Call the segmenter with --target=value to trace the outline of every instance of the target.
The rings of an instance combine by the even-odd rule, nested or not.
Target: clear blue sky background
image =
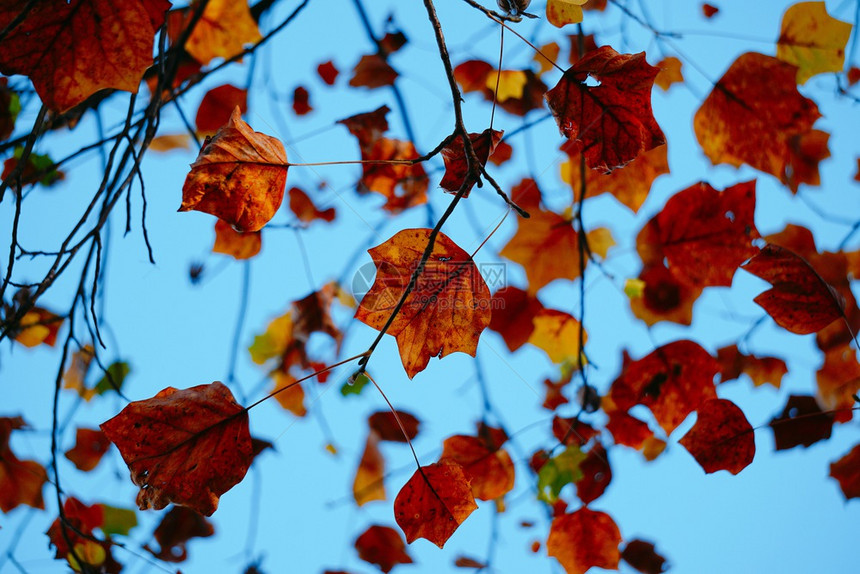
[[[654,114],[668,137],[671,174],[658,179],[647,202],[635,215],[607,196],[589,201],[584,212],[587,227],[610,226],[618,243],[605,264],[614,281],[592,270],[588,274],[586,323],[592,382],[604,392],[618,372],[622,348],[638,359],[662,344],[683,338],[699,339],[710,352],[736,341],[763,312],[751,302],[764,283],[740,271],[732,288],[709,288],[696,304],[692,328],[661,323],[650,331],[632,315],[622,290],[624,279],[638,274],[634,235],[671,195],[702,179],[718,188],[758,178],[756,224],[764,236],[793,221],[814,228],[819,248],[834,250],[849,228],[814,215],[808,205],[850,221],[860,219],[856,164],[860,118],[849,99],[836,97],[834,75],[815,76],[801,91],[817,101],[823,117],[815,127],[831,132],[831,158],[821,163],[823,185],[794,197],[773,178],[746,168],[710,167],[692,134],[692,113],[732,61],[746,50],[774,54],[781,15],[789,1],[754,4],[723,1],[714,20],[703,20],[698,2],[626,2],[638,15],[644,3],[658,29],[682,32],[684,37],[661,43],[613,7],[608,15],[586,14],[585,30],[621,52],[645,51],[652,65],[678,49],[685,58],[685,85],[653,93]],[[723,472],[707,476],[677,441],[695,421],[691,416],[669,439],[668,450],[651,464],[624,446],[610,449],[613,484],[591,507],[611,514],[625,539],[653,540],[677,573],[856,572],[860,503],[845,502],[836,482],[827,477],[830,463],[845,454],[860,437],[856,422],[837,426],[830,441],[774,454],[771,430],[756,430],[757,460],[736,477]],[[183,573],[236,572],[258,557],[265,572],[320,572],[326,568],[372,573],[376,568],[358,560],[351,543],[371,524],[395,526],[391,501],[415,468],[406,446],[386,444],[389,500],[355,508],[350,488],[366,434],[366,417],[386,404],[371,388],[359,397],[342,397],[337,390],[351,369],[336,369],[327,385],[308,385],[309,417],[297,420],[271,400],[251,412],[252,434],[274,441],[276,451],[261,456],[243,482],[221,498],[215,537],[191,541]],[[103,318],[110,343],[104,357],[128,359],[134,369],[123,390],[133,399],[149,398],[165,386],[186,387],[226,378],[246,266],[211,252],[214,218],[200,213],[177,213],[182,183],[196,151],[179,151],[164,155],[150,153],[144,162],[149,230],[157,264],[149,265],[140,229],[140,201],[132,197],[133,232],[123,239],[123,208],[112,223]],[[534,498],[534,482],[523,463],[536,448],[550,446],[550,413],[540,408],[543,380],[557,371],[542,351],[526,347],[511,356],[497,333],[484,332],[476,360],[461,354],[434,361],[410,382],[402,368],[392,336],[385,338],[369,365],[395,407],[418,415],[423,425],[415,445],[423,464],[436,461],[445,436],[471,433],[482,409],[477,370],[486,378],[497,413],[514,436],[511,453],[518,465],[517,481],[492,544],[493,504],[483,502],[441,551],[423,539],[407,548],[417,564],[397,567],[398,572],[446,572],[460,554],[483,560],[492,546],[494,573],[561,572],[555,560],[529,550],[532,540],[545,541],[550,521]],[[243,86],[253,76],[247,121],[257,130],[283,139],[291,162],[356,159],[357,143],[334,121],[387,104],[393,136],[406,137],[390,91],[346,88],[352,66],[371,48],[350,0],[315,0],[293,25],[257,57],[189,93],[180,103],[191,118],[206,89],[228,82]],[[336,224],[315,223],[298,235],[288,228],[263,230],[263,252],[250,263],[250,303],[241,329],[237,395],[247,405],[271,388],[245,351],[255,335],[295,301],[333,278],[347,282],[371,259],[363,252],[407,227],[427,226],[428,210],[419,207],[393,220],[381,211],[378,196],[358,197],[353,190],[358,167],[291,168],[287,182],[309,191],[317,204],[338,209]],[[431,31],[421,2],[365,2],[378,34],[389,12],[411,41],[394,59],[420,151],[429,150],[452,130],[453,110]],[[45,459],[58,351],[44,348],[29,350],[4,344],[0,350],[3,415],[23,414],[36,431],[16,434],[12,443],[20,456]],[[813,394],[815,369],[822,363],[812,338],[788,334],[768,321],[750,342],[749,352],[785,357],[790,369],[780,390],[753,387],[746,377],[719,387],[720,396],[737,401],[754,426],[764,425],[780,412],[788,394]],[[36,189],[26,199],[20,240],[27,248],[50,248],[93,191],[100,164],[96,155],[68,167],[66,182],[51,190]],[[530,173],[539,176],[547,205],[561,209],[570,203],[571,191],[559,178],[561,138],[551,118],[513,138],[514,162],[494,172],[508,188]],[[29,573],[60,572],[64,565],[47,557],[45,531],[56,513],[54,491],[46,487],[47,514],[20,508],[0,518],[0,549],[22,527],[15,557]],[[498,57],[498,29],[464,2],[439,2],[438,10],[455,65],[474,56],[493,61]],[[83,500],[131,507],[136,490],[115,450],[93,473],[83,474],[61,459],[63,487]],[[494,192],[476,189],[443,230],[470,253],[506,211]],[[60,413],[75,418],[62,437],[63,451],[73,444],[75,425],[95,427],[125,406],[115,397],[83,405],[64,392]],[[341,356],[363,352],[377,332],[351,319],[352,310],[336,308],[336,320],[347,332]],[[94,139],[95,123],[87,117],[76,130],[50,138],[38,149],[59,156]],[[545,305],[578,314],[578,286],[558,281],[540,292]],[[517,29],[540,45],[555,38],[566,48],[565,36],[542,20],[522,22]],[[465,104],[467,128],[477,132],[488,126],[490,106],[469,94]],[[511,216],[475,258],[492,263],[517,226]],[[507,33],[505,67],[527,67],[533,51]],[[308,86],[315,112],[299,119],[292,113],[289,96],[297,85]],[[57,312],[67,306],[74,280],[72,271],[42,301]],[[452,198],[437,188],[441,161],[431,163],[431,212],[438,216]],[[148,541],[160,515],[147,511],[127,542],[133,548]],[[157,571],[150,563],[118,548],[114,553],[130,573]],[[322,85],[315,66],[330,58],[342,72],[334,88]],[[856,2],[828,2],[829,13],[851,22]],[[19,280],[36,280],[43,268],[40,262],[20,261]],[[166,107],[161,134],[183,130],[174,108]],[[202,285],[189,285],[188,265],[203,261],[206,268]],[[498,111],[495,126],[512,132],[522,120]],[[9,200],[0,206],[0,228],[7,237],[13,210]],[[507,263],[508,284],[525,285],[521,267]],[[122,96],[106,104],[116,119],[125,111]],[[289,1],[267,21],[276,22],[297,3]],[[17,570],[0,556],[0,574]],[[21,115],[19,127],[33,123],[33,112]],[[292,221],[284,208],[272,223]],[[553,86],[560,74],[549,71],[544,80]],[[339,451],[334,457],[323,449],[331,441]],[[559,414],[570,416],[577,410],[568,404]],[[323,337],[311,344],[326,349]]]

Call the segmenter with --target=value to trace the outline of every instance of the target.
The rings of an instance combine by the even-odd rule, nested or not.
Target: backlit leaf
[[[378,411],[369,416],[368,421],[368,427],[379,436],[380,440],[387,441],[404,443],[415,438],[419,432],[420,422],[416,416],[404,411],[397,411],[397,417],[390,411]],[[399,426],[403,424],[403,429]],[[406,434],[404,437],[404,429]]]
[[[358,552],[359,558],[369,563],[377,565],[381,571],[386,573],[399,564],[410,564],[414,562],[405,549],[405,545],[401,536],[397,531],[390,527],[378,525],[372,525],[355,540],[355,547]]]
[[[662,321],[669,321],[685,325],[690,325],[692,321],[693,305],[704,289],[681,281],[661,263],[645,266],[640,273],[638,280],[643,284],[641,295],[636,297],[630,297],[630,305],[634,315],[650,326]]]
[[[397,73],[380,54],[363,55],[353,70],[353,75],[348,84],[354,87],[363,87],[371,89],[377,88],[388,85],[393,85],[397,77]]]
[[[383,208],[394,214],[414,206],[427,203],[426,193],[430,183],[421,163],[364,163],[362,167],[363,173],[357,189],[362,193],[370,191],[383,195],[387,200]],[[366,153],[362,150],[362,159],[372,162],[385,162],[392,161],[407,162],[419,156],[412,142],[381,137],[373,142]]]
[[[556,558],[564,568],[567,574],[583,574],[593,567],[617,569],[620,558],[619,546],[622,540],[618,527],[608,514],[583,507],[573,513],[556,517],[552,523],[546,545],[548,554]]]
[[[672,57],[666,57],[655,66],[660,70],[655,79],[655,84],[666,92],[674,83],[683,83],[684,79],[681,72],[682,64],[678,58]]]
[[[567,485],[582,479],[583,475],[580,466],[587,456],[578,446],[572,445],[557,455],[547,460],[540,468],[538,472],[538,499],[552,505],[558,500],[561,490]]]
[[[74,447],[65,453],[65,457],[71,461],[79,470],[86,471],[93,470],[98,464],[105,453],[108,449],[111,443],[102,431],[84,428],[78,428],[76,432],[76,442]]]
[[[550,309],[542,309],[533,316],[533,330],[527,342],[545,351],[553,363],[567,362],[577,365],[580,361],[579,349],[580,345],[584,345],[586,340],[586,333],[582,331],[582,340],[580,340],[580,323],[571,315],[561,311]]]
[[[860,445],[857,445],[843,457],[830,465],[830,476],[838,481],[843,494],[846,499],[856,498],[860,498]]]
[[[213,253],[219,253],[229,255],[238,260],[243,260],[252,258],[260,252],[262,245],[262,235],[260,231],[252,232],[240,232],[235,230],[225,221],[218,219],[215,224],[215,242],[212,249]]]
[[[589,0],[547,0],[546,12],[547,20],[556,27],[561,28],[566,25],[580,23],[583,19],[583,11],[582,6]]]
[[[385,468],[385,460],[379,448],[380,439],[378,434],[371,430],[368,435],[363,453],[353,481],[353,495],[357,505],[361,506],[371,501],[387,499],[384,482]]]
[[[185,45],[185,50],[202,65],[207,65],[213,58],[220,57],[227,59],[241,53],[245,45],[255,43],[263,39],[251,14],[247,0],[209,0],[200,19],[198,20]],[[171,12],[169,20],[169,32],[171,40],[175,40],[188,25],[198,4],[194,2],[189,9]]]
[[[474,356],[480,334],[490,321],[490,296],[486,284],[468,254],[443,234],[439,232],[430,256],[419,277],[416,284],[388,329],[387,333],[396,337],[402,362],[410,379],[425,368],[431,357],[443,357],[453,352],[464,352]],[[357,319],[378,330],[385,325],[402,296],[428,244],[431,229],[407,229],[401,231],[381,245],[368,250],[378,270],[373,286],[363,298],[355,315]]]
[[[588,504],[601,496],[605,491],[612,479],[612,472],[607,453],[603,445],[598,442],[588,451],[586,456],[579,466],[582,477],[575,482],[577,495],[584,504]]]
[[[148,547],[144,547],[159,559],[168,562],[184,562],[187,557],[187,543],[191,538],[200,537],[211,537],[214,533],[214,526],[207,519],[191,509],[181,506],[174,506],[164,516],[154,532],[154,537],[160,546],[158,552]]]
[[[310,105],[308,89],[302,86],[299,86],[295,88],[293,95],[293,110],[296,115],[304,115],[313,111],[313,107]]]
[[[457,193],[463,184],[468,173],[467,161],[462,137],[458,136],[440,151],[445,165],[445,173],[439,185],[444,189],[452,193]],[[485,166],[488,159],[503,135],[502,131],[488,129],[480,133],[470,133],[469,136],[475,153],[481,165]],[[471,181],[462,197],[467,197],[475,182]]]
[[[54,347],[56,341],[58,332],[63,323],[63,318],[45,309],[38,307],[34,307],[21,318],[19,327],[13,335],[15,341],[27,347],[33,347],[43,344]]]
[[[796,193],[800,184],[815,186],[820,185],[819,163],[831,155],[828,148],[829,134],[820,130],[813,129],[811,131],[793,136],[788,141],[789,159],[781,180],[790,188],[792,192]]]
[[[288,166],[283,144],[277,139],[255,131],[241,119],[241,111],[236,107],[229,121],[202,148],[183,185],[183,199],[179,211],[195,210],[215,215],[242,232],[258,231],[272,218],[279,207],[283,198]]]
[[[736,344],[721,348],[717,352],[717,359],[720,365],[722,383],[737,378],[743,373],[750,377],[753,383],[757,387],[767,383],[779,389],[783,377],[788,371],[786,363],[781,359],[773,357],[759,357],[755,355],[749,355],[740,353]]]
[[[528,341],[534,328],[533,319],[543,306],[537,298],[527,292],[512,286],[505,286],[494,293],[491,306],[493,310],[489,328],[499,333],[503,338],[510,351],[515,351]]]
[[[247,110],[247,90],[228,84],[210,89],[204,96],[197,111],[195,122],[198,133],[204,135],[212,135],[229,121],[233,111],[237,106],[243,115]]]
[[[777,58],[798,67],[796,83],[803,84],[814,75],[827,72],[841,72],[844,64],[845,48],[852,31],[852,25],[830,17],[827,12],[825,2],[800,2],[789,7],[783,16],[779,40],[777,42]]]
[[[464,472],[471,485],[471,491],[475,498],[483,500],[492,500],[503,496],[514,487],[515,469],[509,454],[505,450],[493,448],[480,438],[466,435],[455,435],[444,440],[442,458],[453,459],[462,466]]]
[[[817,388],[817,398],[819,402],[825,409],[837,411],[834,415],[836,421],[841,423],[851,420],[855,403],[854,397],[860,393],[860,363],[858,363],[855,349],[848,344],[830,348],[825,351],[823,364],[816,374]]]
[[[44,509],[44,503],[42,495],[42,488],[47,479],[46,471],[38,462],[18,459],[12,450],[9,441],[12,431],[24,428],[26,424],[21,417],[0,417],[0,511],[7,513],[22,504],[35,508]]]
[[[171,503],[187,506],[208,516],[216,510],[220,496],[242,480],[251,462],[252,452],[247,413],[235,400],[227,387],[218,381],[182,390],[168,387],[150,399],[130,403],[116,416],[101,425],[102,430],[118,448],[130,470],[132,481],[141,488],[136,501],[141,509],[160,509]]]
[[[461,466],[452,460],[443,458],[440,462],[420,467],[399,492],[394,503],[395,519],[406,536],[408,544],[419,538],[424,538],[442,548],[459,526],[477,507],[468,481]]]
[[[324,83],[330,86],[334,84],[339,74],[339,72],[337,68],[331,60],[318,64],[317,71]]]
[[[707,474],[726,469],[733,474],[737,474],[752,463],[755,453],[755,444],[752,427],[740,409],[731,401],[724,399],[712,399],[699,406],[697,410],[697,422],[679,441],[693,456]]]

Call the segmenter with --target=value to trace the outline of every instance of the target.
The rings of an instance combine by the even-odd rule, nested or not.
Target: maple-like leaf
[[[814,129],[805,133],[795,135],[788,139],[788,161],[781,179],[793,193],[797,193],[800,183],[815,186],[820,185],[819,163],[831,155],[828,146],[830,134]]]
[[[56,112],[63,112],[82,102],[97,91],[108,87],[136,93],[144,72],[152,63],[153,37],[164,21],[164,15],[170,6],[168,0],[72,0],[68,2],[38,2],[29,7],[25,18],[4,35],[2,52],[0,56],[0,71],[4,74],[23,74],[29,76],[44,104]],[[1,0],[0,5],[0,29],[6,30],[21,13],[23,6],[16,0]]]
[[[681,340],[662,346],[642,359],[630,363],[613,383],[610,390],[610,397],[617,407],[625,411],[637,404],[645,405],[651,410],[660,426],[669,434],[694,410],[705,401],[716,397],[713,379],[720,368],[715,359],[697,343],[687,340]]]
[[[789,7],[783,16],[779,38],[777,42],[777,58],[791,64],[797,66],[797,83],[803,84],[814,75],[827,72],[841,72],[844,64],[845,48],[852,31],[852,25],[833,18],[827,13],[825,2],[800,2]]]
[[[184,562],[187,557],[187,543],[191,538],[200,537],[209,537],[214,535],[214,526],[205,517],[190,509],[182,506],[174,506],[163,517],[153,534],[155,539],[159,546],[158,552],[146,545],[144,548],[153,554],[156,558],[169,562]]]
[[[752,463],[755,453],[755,444],[752,427],[740,409],[731,401],[724,399],[712,399],[699,406],[697,410],[697,422],[679,441],[697,461],[707,474],[726,469],[733,474],[737,474]]]
[[[439,185],[448,192],[457,193],[463,184],[468,173],[468,169],[463,140],[459,135],[440,151],[445,165],[445,173]],[[503,134],[503,131],[493,130],[489,128],[480,133],[469,133],[469,138],[481,166],[485,166],[488,159],[493,153]],[[471,180],[462,196],[467,198],[475,182]]]
[[[775,357],[759,357],[755,355],[742,354],[736,345],[731,345],[717,350],[717,360],[720,365],[721,383],[738,378],[743,373],[750,377],[753,383],[757,387],[767,383],[779,389],[783,377],[788,371],[785,361]]]
[[[790,395],[781,415],[775,418],[769,423],[773,431],[776,446],[776,450],[785,450],[801,445],[808,447],[819,441],[830,438],[834,421],[834,417],[832,413],[823,412],[814,397],[803,395]]]
[[[618,527],[608,514],[584,507],[570,514],[564,514],[555,518],[552,523],[546,545],[548,554],[556,558],[564,568],[567,574],[583,574],[593,567],[617,569],[620,558],[620,552],[618,547],[622,540]]]
[[[608,173],[603,173],[597,170],[586,170],[585,199],[605,193],[610,193],[621,203],[636,213],[648,196],[655,179],[661,175],[669,173],[666,145],[660,145],[641,154],[622,169],[614,170]],[[561,164],[561,178],[573,187],[578,197],[581,184],[579,145],[568,142],[562,146],[562,150],[569,154],[569,159]]]
[[[637,249],[645,265],[658,265],[666,259],[668,268],[679,281],[698,287],[715,286],[730,286],[737,267],[759,251],[752,242],[760,237],[754,222],[755,200],[755,180],[734,185],[720,192],[705,183],[699,183],[679,192],[667,200],[661,212],[648,222],[637,237]]]
[[[830,465],[830,476],[838,481],[843,494],[846,499],[856,498],[860,498],[860,443],[843,457]]]
[[[533,319],[544,307],[538,299],[528,292],[513,286],[505,286],[494,293],[491,305],[493,311],[489,327],[500,334],[511,352],[515,351],[528,341],[534,328]]]
[[[381,571],[387,573],[398,564],[412,564],[413,560],[406,551],[404,542],[400,534],[392,528],[380,525],[372,525],[357,538],[354,545],[360,558],[366,562],[377,565]]]
[[[220,128],[228,122],[234,109],[238,108],[243,115],[247,110],[247,90],[229,84],[225,84],[211,89],[204,96],[198,108],[195,120],[197,132],[204,135],[213,135]]]
[[[539,66],[539,70],[537,72],[538,77],[555,68],[553,65],[559,58],[561,49],[558,43],[554,42],[550,42],[541,46],[539,53],[536,52],[532,58],[535,63]]]
[[[12,450],[9,442],[11,431],[23,428],[27,425],[21,417],[0,417],[0,511],[7,513],[22,504],[35,508],[44,509],[44,503],[42,495],[42,488],[47,479],[46,471],[38,462],[18,459]]]
[[[679,83],[683,83],[684,79],[681,71],[682,67],[682,63],[678,58],[672,57],[667,57],[659,62],[656,67],[660,70],[655,79],[655,84],[665,92],[674,84]]]
[[[589,0],[547,0],[546,13],[547,20],[556,27],[561,28],[569,24],[574,24],[582,22],[583,18],[583,11],[582,6]]]
[[[477,507],[468,481],[461,466],[453,460],[444,458],[438,462],[420,467],[398,493],[394,503],[394,512],[397,523],[406,535],[407,543],[411,543],[418,538],[424,538],[442,548],[446,542],[459,526]]]
[[[130,403],[117,415],[101,425],[101,429],[118,448],[130,470],[132,481],[141,488],[136,500],[141,509],[160,509],[171,503],[187,506],[209,517],[216,509],[220,496],[242,480],[252,460],[252,448],[248,425],[248,412],[236,402],[226,385],[216,382],[180,390],[168,386],[152,398]]]
[[[334,208],[330,207],[323,210],[319,210],[310,198],[304,191],[297,187],[294,187],[289,190],[289,207],[299,220],[305,223],[309,223],[317,219],[328,222],[333,221],[336,213]]]
[[[769,243],[754,257],[742,266],[743,269],[770,283],[772,288],[758,295],[754,300],[758,304],[772,317],[777,324],[796,334],[808,334],[817,332],[844,315],[845,302],[841,295],[818,274],[807,261],[798,255],[783,247]]]
[[[384,482],[385,468],[385,460],[379,448],[380,436],[372,430],[368,435],[365,446],[353,483],[353,495],[357,505],[361,506],[371,501],[387,499]]]
[[[542,309],[533,316],[533,331],[529,337],[528,342],[546,352],[552,362],[557,363],[567,362],[576,365],[580,363],[579,346],[584,345],[587,337],[585,331],[580,332],[581,327],[580,322],[568,313],[552,309]]]
[[[662,321],[669,321],[685,325],[691,325],[693,305],[703,291],[702,287],[692,285],[681,281],[661,263],[645,266],[640,273],[638,280],[644,283],[641,292],[638,296],[630,296],[631,309],[636,317],[641,319],[650,326]]]
[[[804,97],[798,92],[795,80],[797,68],[770,56],[751,52],[740,55],[717,83],[694,117],[694,132],[705,154],[713,164],[726,163],[737,167],[745,163],[757,169],[783,179],[789,162],[789,140],[795,135],[808,133],[820,115],[814,102]]]
[[[86,471],[93,470],[98,464],[109,447],[110,442],[103,432],[98,430],[83,428],[76,429],[76,442],[74,447],[65,453],[65,457],[71,461],[79,470]]]
[[[665,558],[656,552],[654,544],[638,539],[634,539],[626,544],[624,549],[621,554],[621,559],[640,572],[644,574],[661,574],[664,570]]]
[[[226,125],[220,128],[215,136],[206,141],[183,184],[183,199],[179,211],[197,210],[214,215],[230,224],[238,230],[245,232],[258,231],[272,218],[279,207],[283,198],[288,166],[286,154],[282,143],[277,139],[255,131],[241,119],[241,110],[237,107]]]
[[[444,440],[441,458],[452,459],[461,465],[465,474],[471,485],[471,491],[475,498],[482,500],[492,500],[503,496],[514,488],[515,470],[509,454],[503,449],[494,448],[485,441],[478,437],[462,435],[455,435]]]
[[[525,71],[521,70],[500,70],[491,72],[487,77],[485,83],[485,90],[491,91],[495,94],[496,100],[500,104],[510,100],[521,100],[528,82],[528,77]]]
[[[212,250],[215,253],[219,253],[229,255],[238,260],[243,260],[252,258],[260,252],[262,245],[262,235],[260,231],[252,232],[240,232],[233,229],[228,223],[221,219],[217,219],[215,225],[215,241]]]
[[[587,54],[569,69],[555,87],[546,93],[546,99],[563,135],[569,139],[582,141],[587,164],[592,169],[607,171],[627,164],[643,152],[665,143],[665,139],[653,116],[651,108],[651,90],[658,70],[646,62],[644,52],[636,54],[620,54],[607,45]],[[585,81],[590,77],[601,83],[597,86],[590,86]]]
[[[431,357],[443,357],[453,352],[464,352],[474,356],[480,334],[490,321],[490,296],[486,284],[470,256],[445,235],[438,233],[433,249],[412,290],[386,332],[396,337],[401,358],[407,375],[411,378],[426,367]],[[407,229],[399,232],[383,244],[368,250],[377,268],[377,275],[373,285],[359,305],[355,317],[373,328],[382,330],[404,293],[427,245],[431,233],[431,229]]]
[[[418,154],[412,142],[381,137],[373,142],[367,151],[362,151],[362,159],[369,162],[362,165],[363,172],[357,188],[361,194],[370,191],[383,195],[387,200],[383,208],[394,214],[414,206],[427,203],[426,193],[430,183],[423,167],[420,163],[411,164],[403,163],[384,163],[391,161],[407,161],[417,159]]]
[[[258,42],[262,39],[257,24],[251,14],[247,0],[209,0],[184,46],[185,50],[202,65],[207,65],[213,58],[220,57],[227,59],[240,54],[246,45]],[[171,41],[175,41],[190,23],[191,19],[199,4],[195,1],[189,8],[171,12],[168,21],[168,33]]]
[[[629,414],[628,412],[616,409],[608,411],[609,419],[606,428],[613,436],[615,444],[627,446],[639,450],[643,449],[646,441],[654,436],[654,432],[649,427],[647,423]]]

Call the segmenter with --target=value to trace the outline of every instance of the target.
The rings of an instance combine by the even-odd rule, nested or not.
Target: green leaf
[[[341,386],[340,391],[343,396],[354,395],[360,395],[363,389],[369,382],[369,378],[364,374],[359,374],[354,380],[350,379]]]
[[[118,508],[104,504],[100,504],[103,514],[103,524],[99,527],[105,535],[128,535],[131,528],[138,526],[137,517],[135,511],[131,509]]]
[[[538,499],[552,505],[557,501],[562,488],[568,484],[581,480],[583,475],[579,467],[587,455],[581,451],[579,447],[572,445],[556,456],[547,461],[541,468],[538,475]]]
[[[125,379],[131,371],[130,365],[124,361],[116,361],[107,368],[104,376],[99,381],[94,388],[95,394],[101,395],[108,391],[121,389],[123,383]]]

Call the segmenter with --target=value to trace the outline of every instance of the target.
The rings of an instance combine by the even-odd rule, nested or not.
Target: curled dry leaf
[[[620,552],[618,547],[622,540],[618,527],[608,514],[583,507],[571,514],[564,514],[555,518],[552,523],[546,545],[548,554],[556,558],[563,566],[567,574],[583,574],[592,567],[611,569],[617,569],[620,558]]]
[[[358,552],[359,558],[369,563],[377,565],[381,571],[387,573],[398,564],[411,564],[413,561],[405,549],[405,545],[400,534],[392,528],[380,525],[372,525],[355,540],[355,547]]]
[[[249,432],[247,411],[237,403],[226,386],[217,382],[180,390],[168,386],[153,398],[130,403],[117,415],[101,425],[101,429],[118,448],[131,473],[132,481],[141,488],[136,500],[141,509],[160,509],[171,503],[187,506],[208,517],[217,509],[219,497],[243,479],[252,459],[252,446]]]
[[[651,92],[654,80],[659,70],[646,62],[644,52],[636,54],[620,54],[607,45],[589,53],[566,71],[559,83],[544,95],[563,135],[569,139],[582,141],[587,164],[590,168],[608,171],[625,165],[642,153],[666,142],[651,109]],[[591,87],[585,82],[591,76],[601,84]]]
[[[162,24],[170,4],[167,0],[73,0],[69,2],[34,2],[18,26],[9,26],[21,13],[23,7],[18,0],[1,0],[0,5],[0,29],[8,30],[3,39],[3,49],[0,55],[0,72],[7,75],[20,74],[29,76],[43,103],[56,112],[65,112],[101,89],[108,88],[136,92],[145,70],[153,63],[153,37]]]
[[[288,169],[287,157],[282,143],[277,139],[255,131],[241,119],[241,111],[237,105],[227,124],[219,129],[215,136],[209,138],[193,164],[183,186],[183,198],[179,211],[195,210],[215,215],[240,231],[247,232],[258,231],[272,218],[282,202]]]
[[[406,536],[408,544],[419,538],[425,538],[441,548],[460,525],[477,508],[469,483],[460,464],[450,459],[443,458],[439,462],[420,467],[399,492],[394,503],[395,519]]]
[[[752,427],[740,409],[731,401],[724,399],[712,399],[702,404],[697,410],[698,417],[696,423],[679,441],[697,461],[707,474],[726,469],[733,474],[737,474],[752,463],[755,453],[755,444]]]
[[[758,304],[772,317],[777,324],[793,333],[800,334],[809,334],[819,331],[844,315],[845,301],[836,289],[823,280],[806,260],[786,248],[768,243],[759,253],[742,266],[744,270],[770,283],[772,288],[758,295],[754,300]]]
[[[396,337],[402,362],[410,379],[425,368],[431,357],[443,357],[454,352],[464,352],[474,356],[480,334],[490,321],[490,296],[487,286],[470,256],[445,235],[438,233],[433,249],[414,286],[388,328],[388,333]],[[374,284],[362,300],[354,317],[379,331],[385,326],[403,295],[429,241],[431,229],[407,229],[401,231],[384,243],[368,250],[378,270]]]

